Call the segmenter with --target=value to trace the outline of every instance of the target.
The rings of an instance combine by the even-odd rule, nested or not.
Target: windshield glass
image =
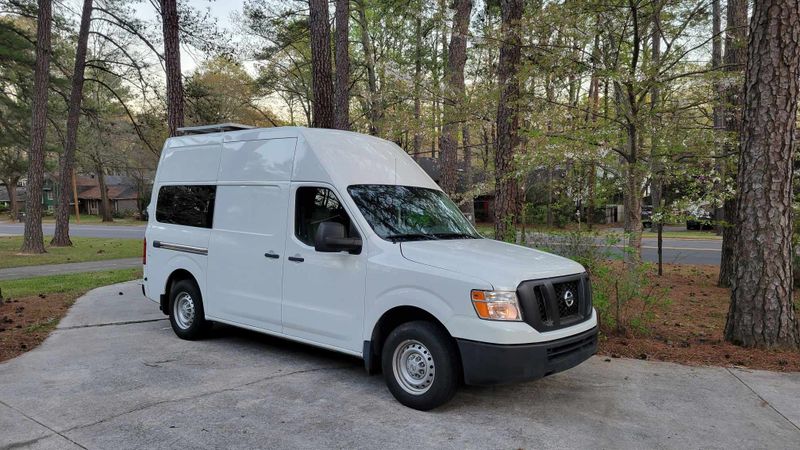
[[[418,187],[391,185],[353,185],[348,188],[349,193],[372,228],[381,238],[394,241],[403,240],[448,239],[469,239],[481,238],[455,204],[442,191]]]

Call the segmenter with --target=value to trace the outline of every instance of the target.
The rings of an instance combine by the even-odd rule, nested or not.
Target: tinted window
[[[432,189],[398,185],[353,185],[347,189],[359,209],[375,232],[384,239],[393,240],[447,239],[468,239],[480,237],[458,208],[444,192]]]
[[[298,239],[310,246],[314,246],[314,237],[319,224],[325,221],[331,221],[341,223],[350,237],[354,237],[359,234],[352,228],[350,219],[337,197],[330,189],[318,187],[299,187],[296,193],[295,202],[296,206],[295,219],[295,233]]]
[[[179,186],[162,186],[159,191],[156,208],[156,220],[161,223],[173,224],[205,228],[211,228],[212,224],[216,190],[216,186],[202,185],[181,185]]]

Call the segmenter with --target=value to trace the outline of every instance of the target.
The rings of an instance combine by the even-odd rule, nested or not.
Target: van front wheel
[[[386,383],[390,391],[397,400],[404,405],[419,410],[429,410],[444,404],[453,397],[458,387],[460,376],[458,351],[449,335],[434,324],[423,321],[415,321],[402,324],[392,331],[384,343],[382,354],[382,367]]]
[[[191,340],[199,339],[207,329],[209,324],[205,319],[201,295],[198,286],[191,280],[181,280],[174,283],[170,292],[169,315],[171,326],[176,335],[182,339]]]

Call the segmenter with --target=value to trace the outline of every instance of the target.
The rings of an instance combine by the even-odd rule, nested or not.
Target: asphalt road
[[[675,239],[664,239],[664,245],[663,262],[668,263],[697,264],[705,264],[720,265],[721,240]],[[142,239],[144,236],[145,226],[140,226],[71,225],[70,231],[73,236],[89,237],[126,238]],[[644,260],[652,262],[657,262],[657,242],[655,238],[644,238],[643,243],[642,255]],[[0,223],[0,235],[21,235],[24,230],[24,224],[16,224]],[[52,234],[54,225],[43,225],[44,234]]]
[[[663,263],[702,264],[719,265],[721,257],[721,240],[717,239],[663,239]],[[642,246],[642,256],[644,260],[652,262],[657,262],[657,239],[653,238],[644,238]]]
[[[462,388],[450,403],[432,412],[419,412],[402,406],[389,394],[380,376],[367,376],[358,359],[278,339],[218,326],[208,339],[190,342],[177,339],[155,304],[143,298],[136,282],[98,288],[79,300],[55,331],[40,347],[0,365],[0,448],[270,448],[457,448],[723,448],[796,448],[800,438],[800,373],[781,373],[722,368],[683,366],[669,363],[595,357],[573,369],[533,382],[506,386]]]

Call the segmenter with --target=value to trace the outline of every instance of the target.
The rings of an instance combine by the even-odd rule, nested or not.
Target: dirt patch
[[[601,336],[599,352],[603,355],[675,362],[690,365],[712,365],[781,371],[800,371],[800,351],[786,350],[764,350],[739,347],[725,342],[723,338],[725,322],[730,300],[730,289],[716,287],[719,268],[715,266],[665,264],[665,274],[657,283],[669,289],[669,304],[656,309],[654,319],[646,332],[624,333],[620,336],[608,331]]]
[[[24,297],[16,299],[4,299],[0,305],[0,362],[13,358],[38,346],[52,331],[74,302],[76,297],[70,294],[45,294],[37,296]]]

